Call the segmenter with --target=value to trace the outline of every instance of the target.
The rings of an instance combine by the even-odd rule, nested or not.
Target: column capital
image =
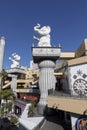
[[[39,67],[42,68],[54,68],[55,66],[55,62],[54,62],[50,60],[43,60],[45,61],[41,61],[39,64]]]

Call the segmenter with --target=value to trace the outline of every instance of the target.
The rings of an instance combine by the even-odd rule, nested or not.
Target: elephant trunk
[[[39,31],[39,27],[42,25],[38,24],[34,27],[34,31],[38,32]]]

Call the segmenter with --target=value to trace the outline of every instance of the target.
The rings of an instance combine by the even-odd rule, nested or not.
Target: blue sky
[[[21,56],[20,65],[29,67],[29,63],[32,58],[32,50],[31,52],[32,43],[34,43],[33,37],[35,34],[33,27],[38,23],[42,24],[41,25],[41,26],[48,25],[51,27],[51,34],[50,32],[51,38],[51,44],[56,46],[61,43],[62,48],[62,52],[66,52],[75,51],[79,46],[82,43],[83,39],[87,38],[87,0],[0,0],[0,37],[5,35],[6,41],[5,51],[4,62],[4,68],[9,68],[11,63],[8,58],[10,57],[13,52],[15,52]]]

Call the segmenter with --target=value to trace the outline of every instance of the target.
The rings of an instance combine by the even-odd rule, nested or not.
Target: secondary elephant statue
[[[19,67],[20,56],[18,54],[14,53],[13,52],[12,57],[8,57],[10,58],[8,59],[12,61],[11,68]]]
[[[51,30],[50,26],[44,26],[41,28],[40,29],[41,25],[39,24],[38,24],[34,27],[34,31],[40,35],[40,38],[39,38],[35,36],[33,38],[38,41],[38,46],[44,47],[42,46],[51,47],[50,40],[50,34],[48,34],[52,31]]]

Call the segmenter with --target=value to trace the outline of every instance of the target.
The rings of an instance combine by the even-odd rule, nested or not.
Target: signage
[[[79,118],[76,122],[76,130],[87,130],[87,118]]]

